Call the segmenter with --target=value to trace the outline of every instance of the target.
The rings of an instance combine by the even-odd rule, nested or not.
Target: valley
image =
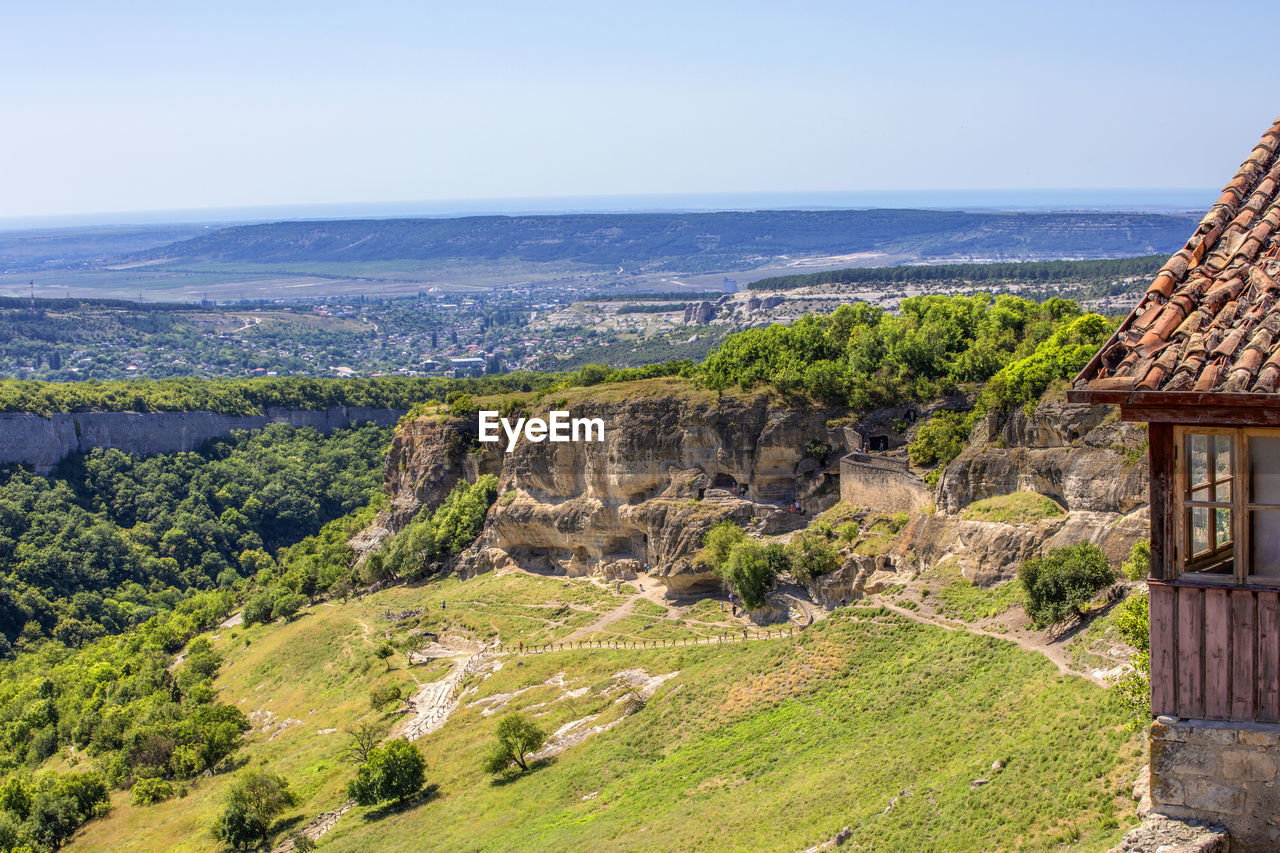
[[[1110,331],[1110,322],[1064,300],[929,294],[901,300],[895,313],[864,304],[729,334],[704,363],[458,378],[176,380],[7,386],[13,409],[37,400],[55,417],[191,417],[192,408],[285,420],[175,452],[158,444],[75,450],[46,477],[15,470],[0,493],[14,546],[2,582],[7,661],[1,661],[0,835],[73,850],[216,850],[236,786],[265,772],[289,793],[259,831],[270,849],[754,849],[806,850],[837,838],[852,849],[1003,850],[1106,849],[1138,818],[1131,786],[1144,759],[1131,708],[1109,683],[1133,671],[1117,610],[1142,595],[1141,584],[1116,577],[1146,533],[1145,434],[1101,408],[1064,403],[1064,380]],[[1022,567],[1084,542],[1109,579],[1069,618],[1044,624]],[[405,799],[355,801],[353,743],[421,755],[426,775]],[[603,424],[603,441],[482,443],[483,411],[516,420],[562,411]],[[524,718],[542,733],[524,769],[484,770],[500,725]],[[333,404],[404,405],[395,429],[334,423],[320,434],[304,424]],[[29,525],[37,504],[66,516],[59,525]],[[78,568],[56,584],[42,560]],[[85,680],[106,665],[128,679]]]

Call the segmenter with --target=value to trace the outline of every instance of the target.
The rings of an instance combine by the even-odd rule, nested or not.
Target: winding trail
[[[1083,678],[1104,687],[1109,686],[1105,680],[1088,672],[1082,672],[1070,667],[1064,650],[1046,640],[998,633],[962,623],[957,623],[935,618],[906,609],[888,601],[876,600],[873,603],[919,623],[931,625],[951,631],[961,631],[981,636],[989,637],[1014,644],[1025,650],[1042,655],[1052,662],[1062,674]]]

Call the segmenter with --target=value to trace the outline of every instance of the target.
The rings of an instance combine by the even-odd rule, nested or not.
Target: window
[[[1178,574],[1188,579],[1280,584],[1280,430],[1180,428],[1176,434],[1177,448],[1178,513],[1176,530]]]

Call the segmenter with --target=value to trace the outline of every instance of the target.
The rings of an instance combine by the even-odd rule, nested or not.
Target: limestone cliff
[[[1087,540],[1100,546],[1115,565],[1126,558],[1135,541],[1148,535],[1148,472],[1145,428],[1120,422],[1113,407],[1070,404],[1047,398],[1032,413],[1017,411],[1006,419],[991,417],[977,427],[968,447],[945,469],[935,493],[937,512],[913,516],[888,555],[898,564],[921,568],[950,557],[958,562],[965,577],[984,585],[1014,577],[1021,563],[1052,548]],[[1053,498],[1065,511],[1064,515],[1018,524],[972,519],[964,510],[976,501],[1020,491],[1031,491]]]
[[[116,448],[128,453],[141,455],[195,450],[210,439],[224,436],[235,430],[257,430],[273,422],[312,427],[322,432],[367,421],[386,426],[396,424],[404,410],[376,409],[357,407],[333,407],[322,410],[269,409],[262,415],[233,416],[207,412],[93,412],[55,413],[48,417],[29,413],[0,413],[0,464],[18,464],[30,466],[39,473],[47,473],[68,455],[97,447]]]
[[[459,560],[459,571],[473,574],[513,562],[530,570],[574,574],[619,574],[631,559],[650,566],[676,591],[714,583],[712,574],[690,561],[709,525],[726,518],[761,532],[783,532],[807,521],[807,515],[790,512],[796,500],[807,514],[823,510],[838,500],[838,460],[845,451],[843,430],[828,428],[827,421],[843,413],[784,401],[775,394],[717,394],[668,380],[571,390],[564,399],[529,406],[527,415],[544,415],[549,408],[567,409],[574,416],[604,420],[605,441],[557,443],[521,441],[510,454],[500,445],[475,443],[475,420],[428,417],[404,424],[388,458],[386,473],[391,503],[378,522],[383,531],[398,529],[421,505],[437,503],[458,478],[498,473],[501,497],[492,509],[479,542]],[[370,531],[359,543],[363,551],[383,536]]]
[[[626,577],[645,564],[676,593],[718,584],[712,573],[692,560],[709,525],[726,518],[762,536],[800,528],[839,499],[842,476],[856,476],[865,466],[839,466],[849,440],[836,411],[791,403],[773,393],[719,395],[668,379],[568,391],[563,399],[527,403],[524,414],[544,415],[549,408],[567,409],[576,417],[601,418],[606,424],[604,441],[555,444],[521,441],[510,454],[503,445],[476,443],[476,420],[431,415],[403,424],[387,459],[386,484],[392,500],[375,525],[354,543],[365,553],[405,524],[422,505],[436,505],[458,479],[493,473],[500,477],[500,493],[478,542],[458,559],[457,571],[472,574],[511,565],[542,572]],[[964,452],[944,471],[930,505],[914,504],[908,521],[879,554],[851,556],[842,570],[809,585],[814,598],[826,604],[855,599],[898,575],[952,559],[973,582],[988,584],[1012,577],[1022,562],[1050,548],[1086,539],[1100,545],[1117,564],[1146,532],[1147,473],[1144,430],[1118,421],[1112,410],[1047,400],[1034,410],[981,423]],[[965,511],[974,501],[1018,491],[1036,491],[1060,503],[1066,514],[1023,524],[978,520]],[[878,480],[857,491],[862,512],[892,512],[902,509]]]

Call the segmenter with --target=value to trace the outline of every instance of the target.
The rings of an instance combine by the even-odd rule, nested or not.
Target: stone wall
[[[1275,785],[1280,764],[1280,724],[1220,722],[1161,716],[1151,725],[1151,797],[1154,810],[1172,817],[1205,820],[1225,826],[1230,833],[1232,853],[1273,853],[1280,848],[1280,789]]]
[[[323,410],[268,409],[263,415],[231,416],[207,412],[103,412],[57,413],[47,417],[29,413],[0,413],[0,464],[20,464],[30,466],[39,473],[46,473],[68,455],[98,447],[112,447],[133,454],[151,454],[194,450],[210,439],[224,436],[235,430],[257,430],[272,422],[311,427],[321,432],[368,421],[385,426],[396,425],[405,410],[375,409],[360,407],[334,407]]]
[[[840,486],[841,500],[851,505],[883,512],[917,512],[933,503],[933,495],[922,479],[909,472],[905,465],[886,458],[855,452],[840,459]]]

